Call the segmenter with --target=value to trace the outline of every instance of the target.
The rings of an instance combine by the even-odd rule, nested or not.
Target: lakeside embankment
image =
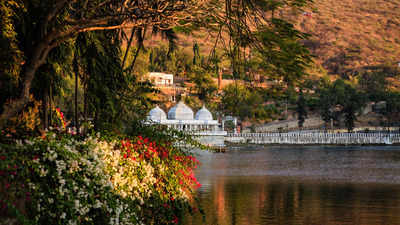
[[[225,138],[225,142],[232,143],[239,143],[262,144],[283,144],[318,145],[377,145],[396,144],[400,144],[400,133],[317,133],[313,132],[301,133],[296,133],[250,133],[232,134],[228,134]]]

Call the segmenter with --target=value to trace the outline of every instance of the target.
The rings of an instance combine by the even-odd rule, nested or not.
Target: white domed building
[[[157,106],[151,110],[150,111],[147,117],[149,119],[147,120],[155,121],[159,121],[166,120],[167,118],[166,113],[160,108],[158,107],[160,106]]]
[[[223,145],[223,137],[227,134],[219,125],[218,120],[214,120],[212,115],[210,111],[204,106],[195,114],[191,108],[186,105],[183,101],[180,101],[168,111],[167,115],[162,109],[157,106],[150,111],[147,117],[148,122],[153,123],[157,123],[169,126],[168,127],[183,131],[197,135],[201,138],[198,140],[204,144],[217,145]]]

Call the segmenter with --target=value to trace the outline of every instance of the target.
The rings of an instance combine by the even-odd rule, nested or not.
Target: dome
[[[211,113],[203,104],[203,107],[196,113],[195,118],[197,120],[205,120],[209,121],[214,119],[213,118]]]
[[[180,102],[170,109],[168,113],[168,119],[173,120],[193,120],[194,114],[191,108],[186,105],[181,101]]]
[[[167,117],[165,112],[160,108],[158,107],[160,106],[157,106],[151,110],[150,111],[148,115],[148,119],[150,120],[157,121],[162,120],[166,120]]]

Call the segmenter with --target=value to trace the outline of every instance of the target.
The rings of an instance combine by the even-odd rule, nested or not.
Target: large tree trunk
[[[52,117],[53,107],[52,103],[53,99],[52,86],[53,88],[52,79],[50,83],[49,96],[49,119],[50,117],[49,122],[49,126],[52,126]]]
[[[124,68],[128,54],[129,54],[129,52],[133,39],[135,31],[135,29],[132,29],[131,32],[131,34],[127,44],[127,49],[126,49],[122,63],[122,69]]]
[[[84,113],[84,121],[87,122],[87,118],[88,116],[87,111],[88,113],[87,109],[88,105],[87,107],[87,84],[84,84],[84,89],[83,87],[84,95],[83,93],[84,99],[84,109],[83,107]]]
[[[2,114],[0,116],[0,129],[3,129],[6,125],[9,119],[15,116],[22,111],[25,105],[29,102],[30,96],[30,90],[33,79],[38,68],[46,62],[47,55],[52,48],[50,45],[50,39],[46,39],[38,44],[34,49],[31,57],[26,61],[28,62],[21,75],[23,79],[22,86],[22,90],[20,96],[16,99],[11,100],[8,104],[3,107],[5,107]]]
[[[75,57],[74,61],[74,65],[75,81],[75,90],[74,103],[75,107],[74,112],[74,119],[75,127],[77,134],[79,134],[79,130],[78,111],[78,77],[79,69],[77,60]]]
[[[47,129],[48,127],[48,101],[49,95],[48,97],[48,92],[47,87],[44,92],[43,103],[43,129]]]

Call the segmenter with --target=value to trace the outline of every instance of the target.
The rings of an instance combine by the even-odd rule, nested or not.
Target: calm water
[[[341,146],[331,146],[327,147],[317,146],[296,147],[290,146],[247,146],[232,148],[226,154],[220,153],[199,152],[197,156],[202,164],[200,168],[196,171],[196,175],[203,186],[198,190],[198,197],[206,215],[205,221],[199,216],[186,218],[185,225],[250,225],[265,224],[272,225],[276,224],[289,225],[348,225],[352,224],[369,225],[400,225],[400,146],[345,147]]]

